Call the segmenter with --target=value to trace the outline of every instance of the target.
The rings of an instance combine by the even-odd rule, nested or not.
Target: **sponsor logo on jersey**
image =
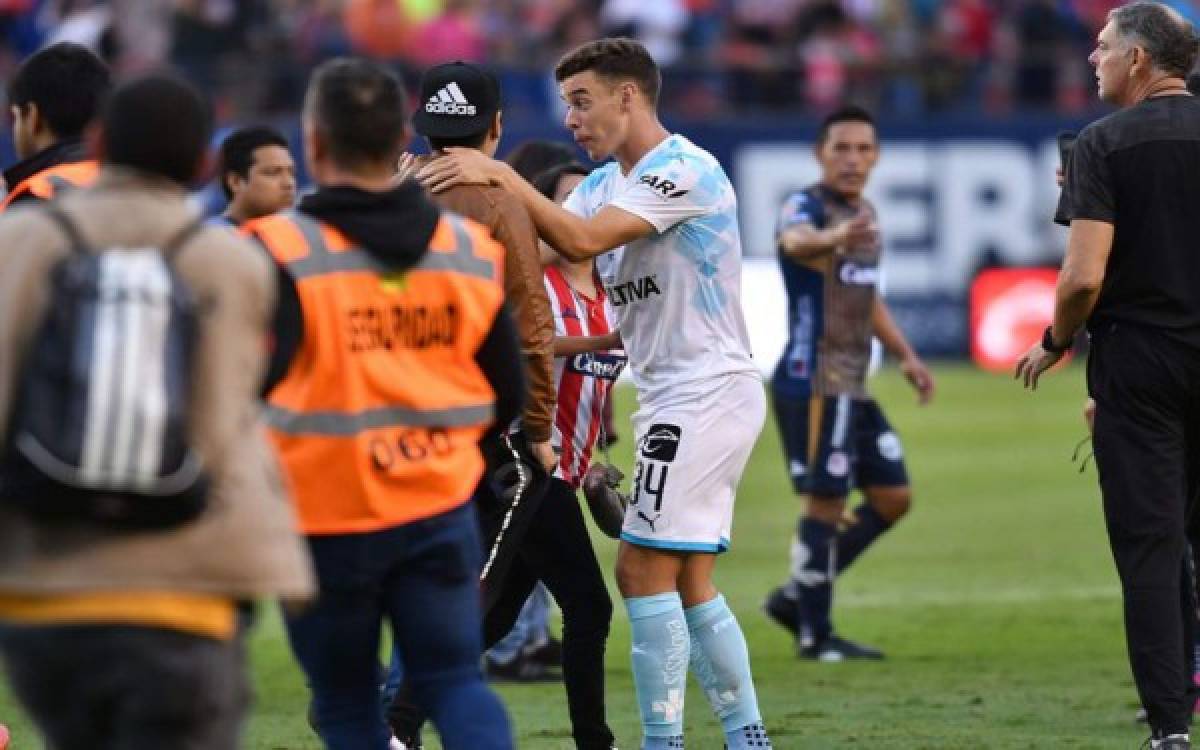
[[[610,381],[616,380],[620,374],[625,364],[625,356],[602,353],[581,353],[570,358],[567,363],[567,369],[571,372],[582,375]]]
[[[813,219],[808,206],[808,196],[802,192],[788,199],[783,205],[781,221],[781,229],[797,223],[813,223]]]
[[[655,275],[649,275],[633,281],[613,284],[606,287],[606,292],[613,307],[620,307],[636,301],[642,301],[654,295],[661,296],[662,292],[657,283]]]
[[[847,260],[840,263],[837,272],[838,279],[845,285],[854,286],[876,286],[879,281],[880,274],[877,266],[866,266]]]
[[[689,190],[679,188],[677,184],[671,180],[654,175],[646,174],[639,179],[639,183],[643,184],[660,193],[666,198],[678,198],[687,194]]]
[[[675,459],[681,437],[681,428],[674,424],[653,424],[641,439],[638,447],[640,455],[645,458],[666,463],[670,463]]]

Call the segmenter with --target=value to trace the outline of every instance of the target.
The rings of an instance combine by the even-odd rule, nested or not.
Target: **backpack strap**
[[[45,213],[60,229],[69,240],[72,252],[82,255],[88,255],[90,245],[85,241],[77,224],[61,207],[53,202],[47,202]],[[204,217],[198,217],[188,223],[173,235],[162,247],[163,258],[168,264],[172,264],[180,251],[197,231],[206,224]]]
[[[89,246],[85,241],[77,225],[60,206],[53,202],[47,202],[45,213],[59,228],[69,241],[71,252],[80,255],[89,255]]]
[[[178,231],[163,245],[162,250],[165,262],[169,265],[173,265],[175,258],[192,237],[207,224],[205,217],[201,216],[187,223],[183,228]]]

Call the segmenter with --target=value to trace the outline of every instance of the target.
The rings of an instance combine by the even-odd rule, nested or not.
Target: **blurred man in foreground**
[[[231,232],[203,225],[188,205],[187,190],[200,174],[211,129],[210,111],[197,92],[174,78],[153,75],[118,87],[102,120],[100,177],[94,186],[0,216],[0,425],[51,424],[40,433],[83,444],[47,464],[44,448],[58,445],[22,428],[1,437],[0,576],[0,640],[10,681],[51,747],[214,750],[237,749],[250,698],[236,604],[259,597],[308,598],[312,589],[311,569],[278,477],[275,460],[258,427],[259,397],[276,278],[267,258]],[[63,361],[64,340],[52,334],[77,320],[73,378],[16,377]],[[94,289],[80,298],[92,315],[62,317],[92,268]],[[176,468],[166,461],[182,444],[199,459]],[[203,469],[185,498],[178,486],[197,464]],[[180,323],[189,298],[196,302],[195,329]],[[152,517],[135,519],[128,511],[137,501]],[[49,392],[45,389],[70,389],[73,381],[88,394]],[[64,473],[64,463],[77,455],[82,466]]]

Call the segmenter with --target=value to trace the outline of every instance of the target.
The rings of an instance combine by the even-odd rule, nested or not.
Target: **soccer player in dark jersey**
[[[821,182],[790,195],[783,204],[777,236],[780,261],[788,296],[790,339],[773,377],[774,406],[794,490],[808,499],[793,543],[790,582],[770,592],[765,611],[797,637],[800,656],[822,661],[883,658],[881,651],[837,636],[831,618],[834,579],[909,510],[911,496],[901,442],[865,386],[873,335],[900,360],[900,369],[926,404],[934,392],[933,378],[893,320],[878,290],[882,246],[874,207],[861,195],[880,152],[873,117],[864,109],[849,107],[829,115],[821,126],[815,151],[822,170]],[[847,498],[854,487],[860,488],[865,499],[847,520]]]

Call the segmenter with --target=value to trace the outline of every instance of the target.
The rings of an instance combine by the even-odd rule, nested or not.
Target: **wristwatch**
[[[1048,325],[1045,330],[1042,338],[1041,347],[1046,351],[1050,353],[1059,354],[1069,351],[1072,347],[1073,339],[1070,339],[1065,343],[1061,345],[1056,345],[1053,336],[1053,325]]]

